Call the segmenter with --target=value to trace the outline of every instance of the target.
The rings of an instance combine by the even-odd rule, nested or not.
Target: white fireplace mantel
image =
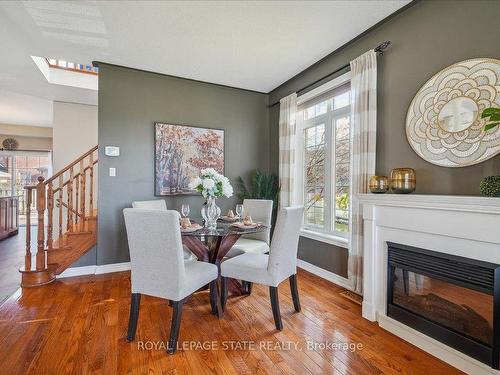
[[[378,322],[380,326],[450,364],[469,374],[500,374],[500,372],[457,351],[387,316],[386,312],[387,296],[387,242],[393,242],[454,255],[500,264],[500,199],[471,196],[449,196],[409,194],[405,195],[393,194],[362,194],[355,197],[362,203],[364,224],[363,297],[362,313],[364,318]]]

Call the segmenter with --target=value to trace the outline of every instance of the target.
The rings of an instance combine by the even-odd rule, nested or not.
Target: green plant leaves
[[[500,114],[500,108],[496,108],[490,107],[492,108],[486,108],[482,113],[481,118],[484,118],[489,117],[495,114]]]
[[[484,130],[487,131],[491,129],[500,124],[500,122],[495,122],[497,123],[490,123],[485,125]]]
[[[491,108],[493,107],[484,109],[481,115],[481,118],[489,118],[489,121],[493,121],[491,124],[491,122],[486,124],[484,128],[484,132],[494,128],[495,127],[500,124],[500,108]]]
[[[279,184],[279,177],[275,174],[266,172],[259,170],[255,170],[251,173],[250,180],[250,184],[248,187],[242,177],[238,177],[236,180],[238,191],[237,197],[242,201],[245,199],[264,199],[273,200],[273,210],[276,210],[278,206],[279,192],[280,191]]]

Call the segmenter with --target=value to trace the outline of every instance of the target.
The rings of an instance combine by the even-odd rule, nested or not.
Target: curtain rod
[[[302,88],[298,90],[297,89],[297,94],[299,97],[301,93],[314,86],[318,83],[335,74],[341,71],[350,67],[350,63],[347,64],[326,75],[318,79]],[[384,52],[388,47],[391,43],[390,41],[385,41],[375,48],[374,49],[375,52],[381,54],[379,55],[383,55]],[[277,101],[267,106],[270,108],[280,103],[280,101]]]

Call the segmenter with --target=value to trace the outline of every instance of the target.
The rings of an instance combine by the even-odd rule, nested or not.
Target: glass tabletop
[[[229,223],[217,223],[217,228],[213,230],[214,229],[203,228],[193,231],[185,231],[181,230],[181,236],[190,236],[201,237],[205,236],[216,237],[224,237],[228,235],[236,234],[240,235],[247,234],[262,232],[270,228],[268,226],[261,224],[255,227],[241,229],[233,226]]]

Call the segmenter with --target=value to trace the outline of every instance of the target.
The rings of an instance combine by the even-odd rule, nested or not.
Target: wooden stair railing
[[[96,244],[97,234],[97,214],[94,208],[96,200],[94,182],[94,174],[98,160],[97,154],[98,147],[96,146],[45,181],[43,176],[38,177],[38,184],[31,186],[26,186],[26,246],[25,265],[20,270],[22,277],[21,286],[26,287],[40,286],[54,281],[57,276]],[[33,224],[30,209],[34,198],[37,214],[36,227],[37,225],[36,254],[32,253],[32,240],[31,229]]]

